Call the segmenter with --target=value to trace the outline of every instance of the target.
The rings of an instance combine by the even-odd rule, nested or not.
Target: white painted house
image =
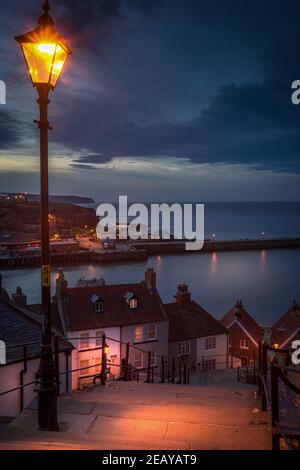
[[[75,288],[70,288],[61,269],[56,284],[56,294],[54,302],[61,325],[64,334],[74,346],[75,350],[72,355],[72,369],[77,371],[72,373],[72,385],[73,389],[80,387],[82,383],[92,380],[94,375],[100,372],[101,368],[102,335],[106,334],[106,343],[108,347],[108,356],[107,360],[110,377],[115,378],[120,376],[122,362],[126,354],[126,342],[131,344],[129,362],[133,369],[142,369],[146,367],[148,358],[147,352],[151,352],[151,366],[159,366],[157,357],[163,355],[167,358],[168,350],[168,320],[156,287],[156,275],[152,269],[147,269],[144,280],[138,283],[111,285],[107,285],[103,279],[85,281],[81,279]],[[142,348],[145,352],[141,352]]]

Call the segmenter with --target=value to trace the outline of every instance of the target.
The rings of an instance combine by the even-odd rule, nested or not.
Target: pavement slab
[[[216,387],[202,385],[154,384],[127,382],[110,382],[107,387],[95,386],[92,390],[76,392],[59,399],[59,432],[42,432],[37,430],[36,407],[36,400],[11,422],[3,426],[0,435],[0,448],[65,449],[154,449],[271,449],[271,432],[269,414],[258,412],[258,403],[254,396],[255,387],[250,385],[241,387],[237,385]]]

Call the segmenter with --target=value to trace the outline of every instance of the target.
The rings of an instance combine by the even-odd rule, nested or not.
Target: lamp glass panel
[[[67,52],[59,45],[57,45],[55,54],[53,62],[51,65],[51,73],[50,84],[54,87],[55,87],[61,73],[64,65],[68,56]]]
[[[67,58],[67,53],[61,46],[55,43],[40,42],[38,43],[22,43],[23,52],[27,63],[28,69],[31,79],[34,84],[42,83],[46,84],[50,83],[54,87],[56,84],[65,62]]]

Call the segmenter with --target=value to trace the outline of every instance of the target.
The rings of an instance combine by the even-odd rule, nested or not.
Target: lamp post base
[[[37,388],[38,394],[38,429],[42,431],[58,431],[59,429],[57,414],[57,385],[55,381],[55,367],[52,355],[52,349],[51,345],[42,345],[41,356],[41,360],[38,373],[39,377],[39,383]]]

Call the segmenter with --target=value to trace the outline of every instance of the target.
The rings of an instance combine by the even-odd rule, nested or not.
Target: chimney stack
[[[184,283],[180,283],[177,287],[176,299],[177,303],[181,304],[184,307],[188,306],[188,305],[191,301],[191,294],[188,289],[188,285]]]
[[[64,276],[64,273],[62,268],[60,268],[59,271],[59,275],[57,279],[56,280],[56,298],[59,299],[60,299],[67,295],[68,289],[68,283]]]
[[[242,310],[243,304],[242,305],[242,300],[237,300],[236,304],[234,308],[234,314],[237,319],[241,319]]]
[[[12,303],[16,305],[22,306],[26,306],[27,304],[27,296],[24,294],[23,293],[21,287],[18,286],[16,289],[16,293],[12,294]]]
[[[147,268],[147,269],[145,272],[145,280],[147,287],[147,288],[151,290],[156,289],[156,274],[153,268]]]

